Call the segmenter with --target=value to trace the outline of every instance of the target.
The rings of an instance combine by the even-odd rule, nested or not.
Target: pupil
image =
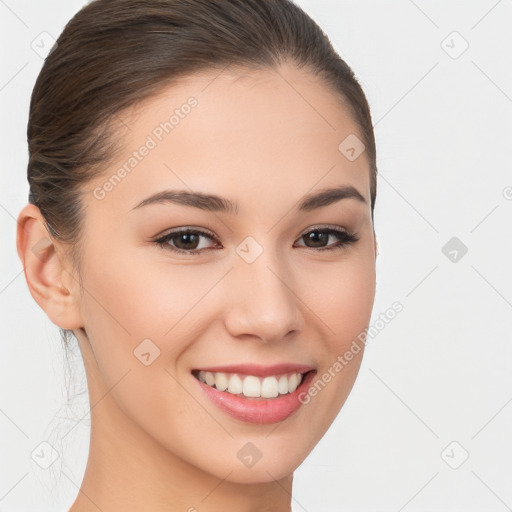
[[[312,245],[315,246],[322,246],[322,241],[325,242],[329,241],[328,240],[329,234],[321,232],[313,231],[308,235],[310,236],[306,235],[307,238],[315,244],[318,244],[316,245]],[[319,242],[321,243],[316,243]]]
[[[196,240],[196,244],[192,244],[194,245],[193,247],[187,246],[187,239],[189,244],[191,243],[190,238],[193,237],[197,237],[197,235],[192,233],[184,233],[186,234],[181,234],[178,238],[179,244],[178,242],[178,246],[182,245],[181,240],[185,239],[185,247],[178,247],[180,248],[189,249],[193,249],[197,247],[197,239]]]

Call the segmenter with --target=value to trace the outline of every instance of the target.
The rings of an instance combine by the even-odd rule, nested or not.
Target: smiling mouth
[[[294,392],[303,381],[306,375],[315,370],[311,370],[303,373],[295,372],[291,372],[263,377],[252,375],[246,375],[237,373],[217,372],[198,370],[193,370],[192,375],[201,382],[219,391],[228,393],[242,397],[256,399],[260,398],[267,399],[277,398]]]

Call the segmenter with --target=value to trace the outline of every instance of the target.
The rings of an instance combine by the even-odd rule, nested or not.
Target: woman
[[[68,23],[44,65],[33,90],[28,129],[30,198],[18,217],[17,247],[31,294],[65,336],[72,333],[78,341],[86,370],[91,410],[90,452],[84,479],[71,511],[184,510],[290,511],[293,473],[323,436],[347,398],[358,373],[374,299],[376,243],[372,220],[376,194],[376,151],[368,102],[350,68],[335,52],[325,34],[300,8],[287,0],[96,0],[87,5]]]

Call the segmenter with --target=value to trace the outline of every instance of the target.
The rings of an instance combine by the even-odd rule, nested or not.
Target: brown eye
[[[188,233],[181,233],[173,236],[174,244],[180,249],[185,250],[196,249],[199,243],[200,235],[195,233],[191,233],[187,232]]]
[[[310,247],[323,247],[328,241],[331,234],[329,233],[318,231],[313,231],[301,237],[306,241],[307,241],[306,245]],[[308,245],[309,242],[313,245]]]
[[[301,236],[301,239],[306,242],[305,247],[321,250],[329,250],[338,248],[342,248],[351,243],[357,242],[358,238],[356,235],[341,229],[331,228],[316,228]],[[326,245],[331,237],[333,237],[338,240],[337,244],[333,246]]]
[[[186,254],[199,254],[206,247],[199,247],[201,238],[206,238],[213,241],[215,239],[209,234],[202,231],[186,229],[178,231],[171,232],[156,240],[155,243],[156,243],[164,248],[167,248],[176,252]]]

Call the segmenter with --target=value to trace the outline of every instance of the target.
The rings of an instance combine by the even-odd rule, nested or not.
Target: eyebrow
[[[238,203],[216,195],[184,190],[163,190],[148,197],[135,206],[132,210],[138,209],[151,204],[160,204],[171,203],[198,208],[206,211],[219,212],[233,215],[238,213],[239,209]],[[367,202],[363,195],[354,187],[349,185],[325,189],[308,195],[303,198],[296,208],[299,212],[308,212],[337,202],[344,199],[353,198],[362,203],[366,204]]]

